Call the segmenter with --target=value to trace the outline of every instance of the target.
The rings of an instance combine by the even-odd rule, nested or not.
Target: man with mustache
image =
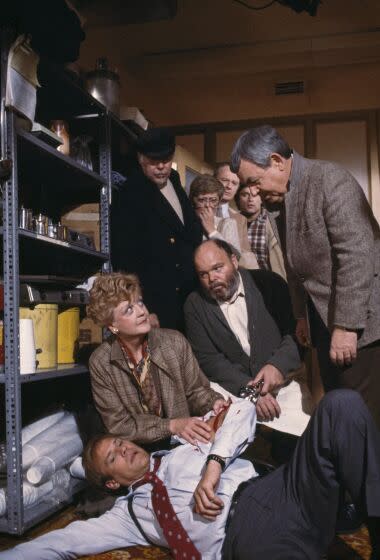
[[[285,383],[289,374],[300,366],[300,358],[297,346],[291,335],[294,329],[294,323],[286,283],[281,277],[269,271],[261,270],[248,271],[238,268],[238,262],[229,245],[223,241],[215,239],[203,242],[195,252],[194,262],[201,286],[201,290],[193,292],[188,298],[185,305],[186,332],[191,345],[202,370],[210,380],[237,397],[242,386],[252,385],[263,379],[262,395],[257,404],[258,416],[260,420],[272,420],[282,413],[275,394]]]
[[[119,491],[128,486],[127,495],[121,495],[112,509],[99,518],[75,522],[61,530],[51,532],[0,554],[0,560],[64,560],[124,547],[152,544],[169,548],[175,560],[259,560],[265,559],[319,560],[326,550],[333,536],[340,486],[344,485],[361,505],[366,514],[372,541],[372,560],[379,558],[379,540],[378,527],[380,511],[380,447],[379,436],[372,419],[360,396],[353,391],[341,390],[326,395],[316,410],[289,463],[262,477],[258,477],[252,464],[238,456],[254,438],[256,414],[254,406],[248,401],[241,400],[231,405],[221,426],[216,430],[214,441],[196,446],[186,442],[169,452],[156,452],[150,456],[142,449],[121,437],[103,435],[91,441],[85,450],[84,461],[87,478],[110,491]]]

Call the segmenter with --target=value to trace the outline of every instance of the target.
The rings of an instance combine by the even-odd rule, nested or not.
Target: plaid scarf
[[[137,363],[134,358],[129,352],[119,337],[119,342],[124,354],[128,368],[135,379],[138,385],[142,407],[146,413],[158,416],[162,416],[162,408],[159,396],[152,375],[151,366],[150,351],[147,340],[144,341],[142,351],[142,359]]]
[[[247,232],[252,252],[255,254],[260,269],[270,269],[269,258],[266,236],[266,228],[267,212],[265,208],[262,208],[258,217],[254,220],[248,223],[248,228]]]

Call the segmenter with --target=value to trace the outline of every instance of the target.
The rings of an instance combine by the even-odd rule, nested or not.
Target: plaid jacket
[[[189,344],[182,334],[173,330],[155,328],[150,331],[148,338],[152,361],[158,373],[159,390],[162,400],[163,418],[144,412],[140,399],[137,383],[129,373],[121,347],[115,338],[111,337],[98,347],[91,356],[89,363],[93,396],[97,408],[108,431],[115,434],[122,434],[129,439],[139,443],[149,443],[170,437],[169,420],[175,418],[202,415],[209,411],[220,395],[211,389],[208,380],[200,369]]]

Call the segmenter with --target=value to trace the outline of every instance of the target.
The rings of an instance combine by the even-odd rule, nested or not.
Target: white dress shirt
[[[239,284],[236,291],[229,301],[223,302],[218,302],[220,308],[223,313],[230,328],[233,333],[246,354],[250,356],[251,349],[249,337],[248,324],[248,315],[244,287],[240,273],[239,275]]]
[[[220,560],[222,546],[225,534],[225,525],[232,497],[239,484],[257,475],[251,463],[237,457],[253,439],[256,425],[256,409],[250,402],[240,400],[231,406],[222,425],[218,430],[213,443],[194,445],[186,443],[168,452],[164,452],[157,475],[165,484],[173,507],[179,519],[204,560]],[[0,560],[56,560],[71,559],[84,555],[96,554],[114,549],[138,545],[148,545],[130,517],[126,495],[119,498],[111,510],[98,518],[75,522],[63,529],[48,533],[36,539],[0,553]],[[206,459],[211,452],[226,458],[226,469],[222,474],[216,493],[223,501],[225,506],[221,514],[213,521],[209,521],[193,512],[194,501],[193,494],[202,474]],[[159,546],[167,546],[165,538],[154,514],[151,499],[151,486],[145,483],[134,491],[133,510],[148,538]]]
[[[228,202],[227,202],[220,204],[218,208],[217,209],[217,216],[223,218],[229,218],[230,216],[230,212],[229,214],[230,207]]]
[[[160,189],[160,191],[167,200],[173,209],[176,213],[181,222],[184,223],[183,213],[181,205],[172,183],[168,178],[166,186]]]

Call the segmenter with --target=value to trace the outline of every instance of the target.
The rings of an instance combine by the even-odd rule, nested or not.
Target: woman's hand
[[[200,207],[194,209],[200,219],[203,227],[204,231],[209,235],[216,230],[215,223],[215,212],[213,208],[204,206],[205,207]]]
[[[204,421],[196,417],[189,417],[185,418],[170,419],[169,428],[172,434],[180,436],[191,444],[196,445],[198,441],[203,443],[207,443],[210,441],[212,434],[212,428]]]

